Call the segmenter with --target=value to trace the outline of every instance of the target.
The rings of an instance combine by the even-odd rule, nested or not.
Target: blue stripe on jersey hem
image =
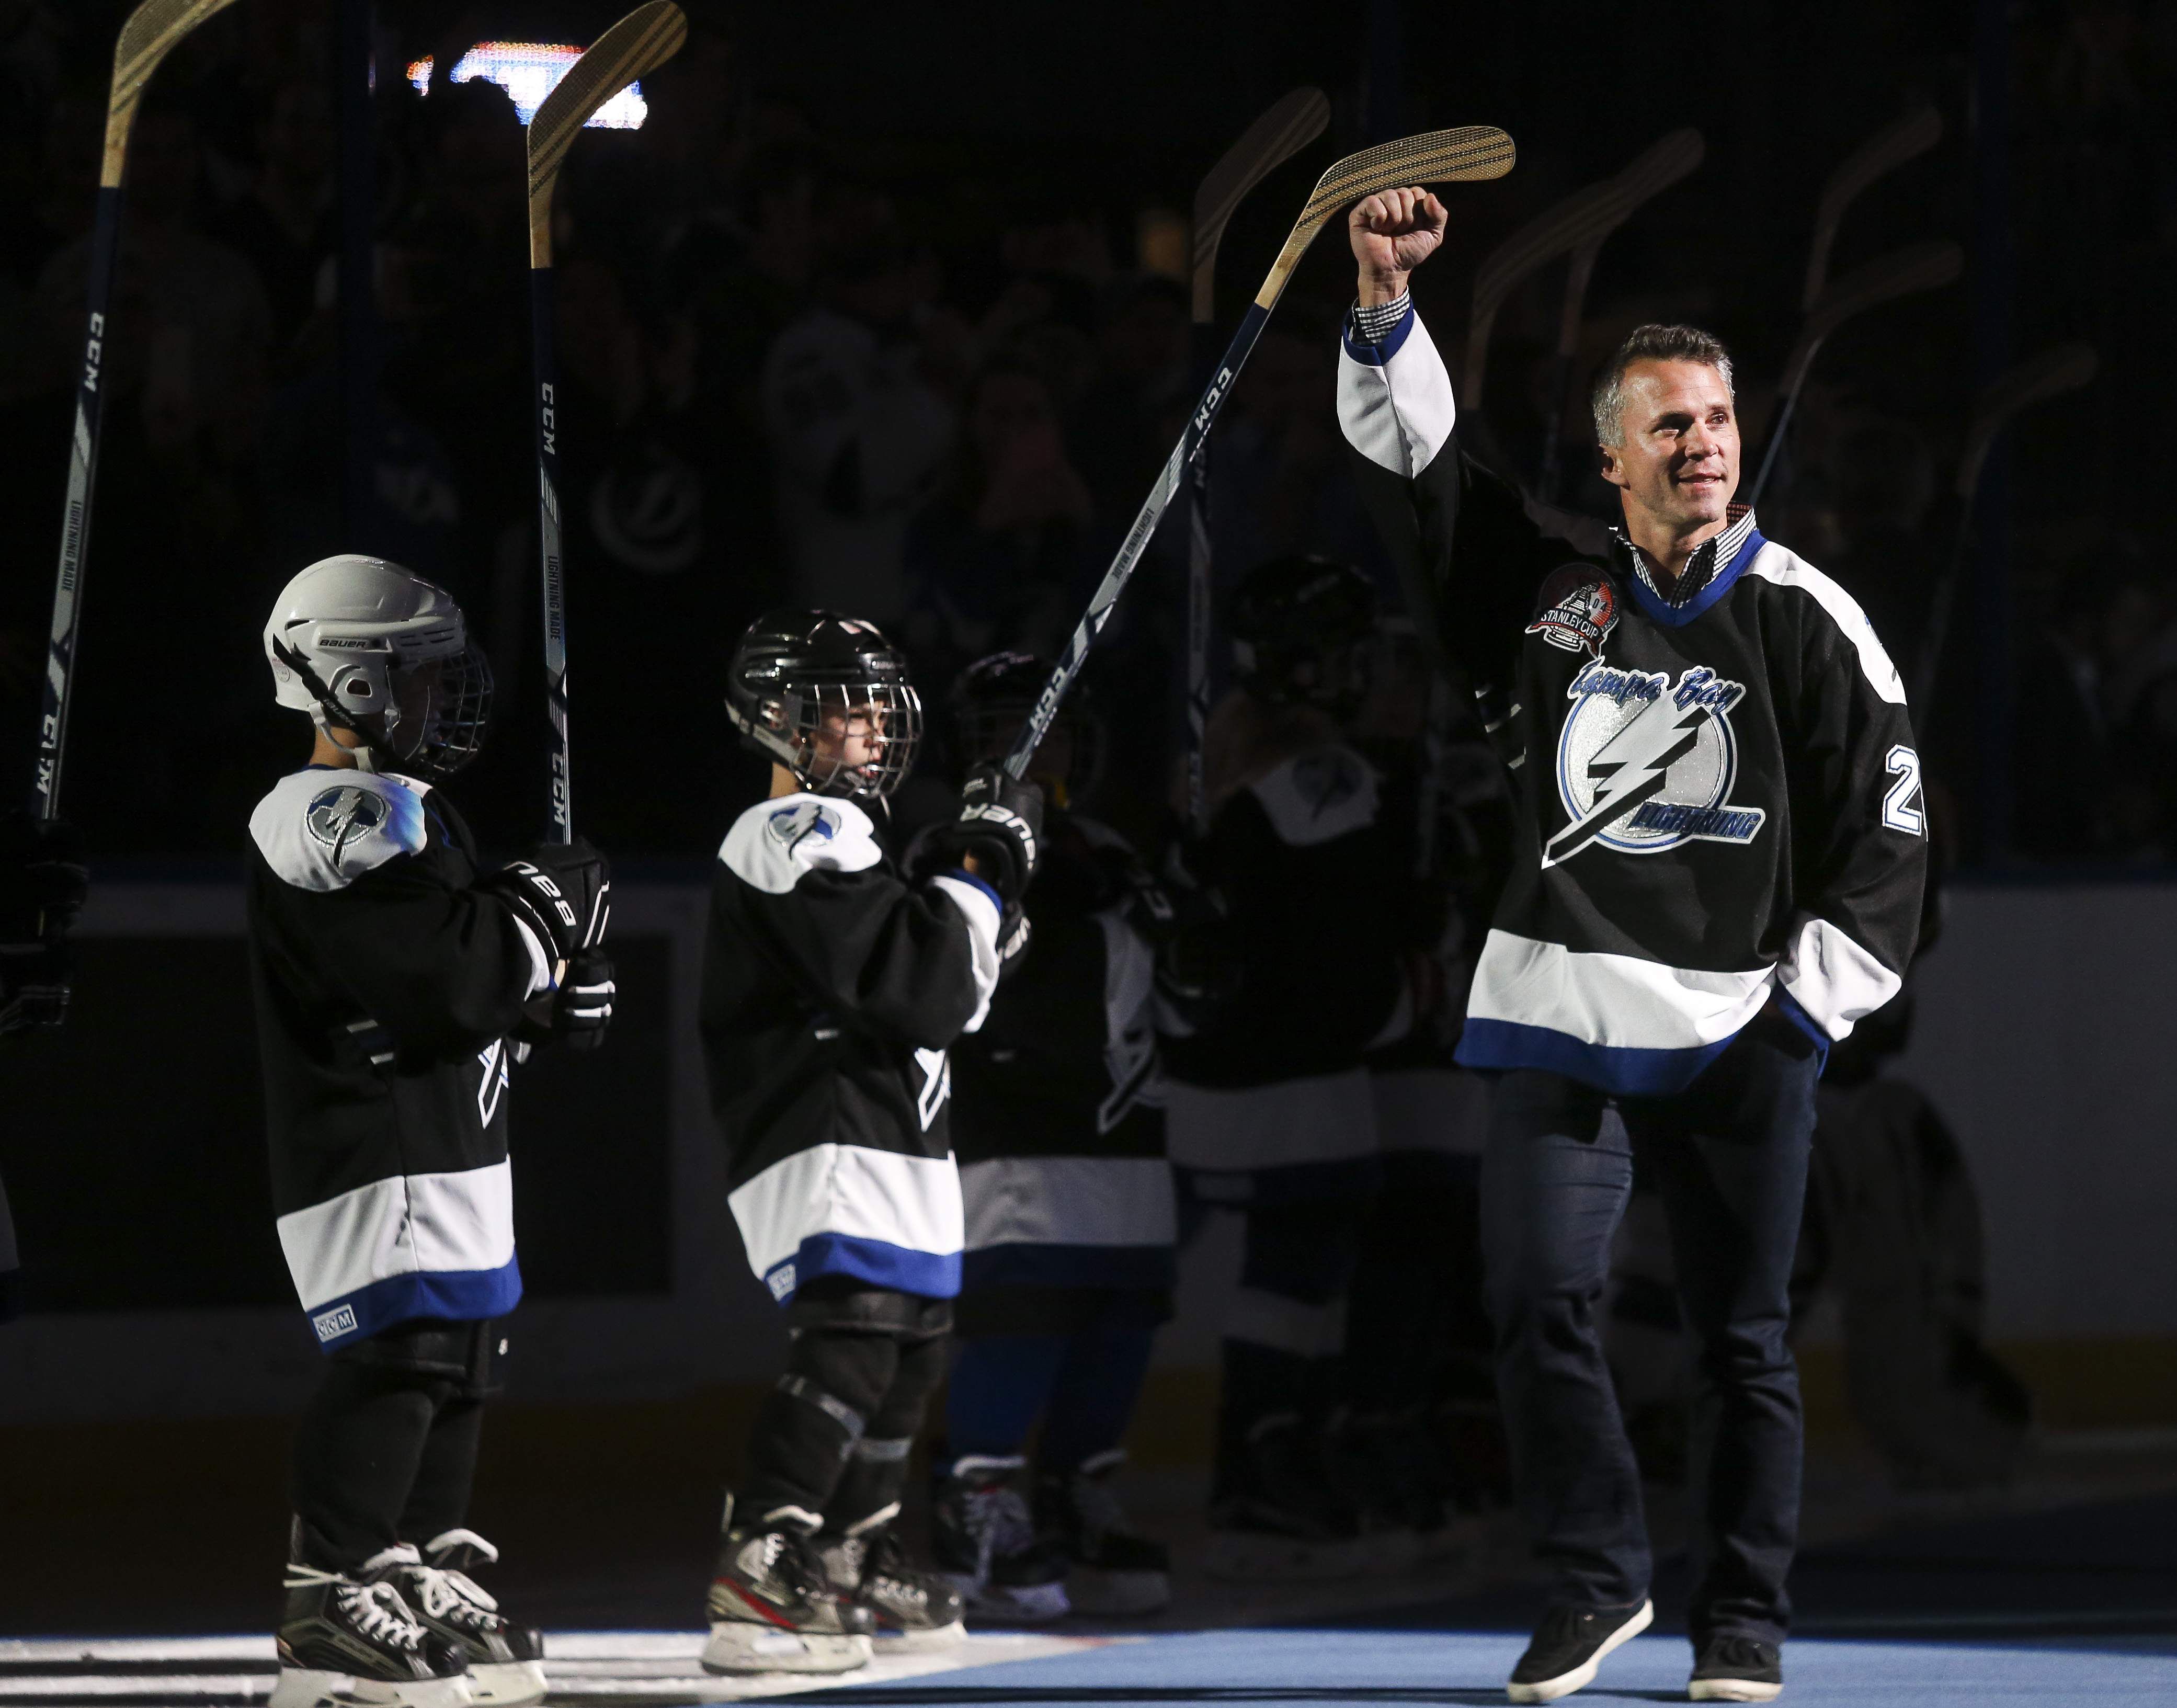
[[[1469,1017],[1454,1056],[1460,1066],[1484,1070],[1531,1069],[1553,1072],[1607,1092],[1630,1095],[1667,1094],[1683,1089],[1733,1041],[1736,1034],[1708,1045],[1678,1049],[1597,1045],[1547,1027]]]
[[[1177,1283],[1175,1250],[1170,1246],[1105,1246],[1007,1243],[969,1250],[963,1256],[961,1287],[963,1292],[1007,1286],[1072,1287],[1125,1289],[1169,1289]]]
[[[963,868],[953,868],[941,875],[967,883],[985,894],[1001,914],[1004,912],[1004,903],[1001,898],[990,884]]]
[[[1819,1059],[1817,1077],[1825,1071],[1828,1056],[1833,1041],[1821,1024],[1779,983],[1774,987],[1773,996],[1780,1012],[1813,1041],[1816,1047]]]
[[[962,1258],[960,1252],[935,1253],[865,1237],[825,1232],[804,1239],[794,1257],[773,1266],[762,1279],[779,1304],[788,1303],[800,1285],[820,1275],[844,1275],[881,1287],[939,1299],[957,1296],[961,1285]]]
[[[396,1323],[422,1318],[460,1322],[483,1320],[510,1312],[523,1295],[517,1257],[496,1269],[461,1272],[421,1272],[389,1277],[305,1312],[323,1352],[330,1353],[354,1340],[366,1339]]]
[[[1624,577],[1634,599],[1644,614],[1658,624],[1672,628],[1685,626],[1703,614],[1727,594],[1759,550],[1768,543],[1757,527],[1751,531],[1732,561],[1713,576],[1709,583],[1682,606],[1666,603],[1638,574]]]
[[[1373,367],[1385,366],[1405,343],[1417,319],[1410,301],[1405,316],[1381,343],[1371,343],[1356,338],[1354,316],[1349,309],[1342,334],[1345,347],[1357,363]]]

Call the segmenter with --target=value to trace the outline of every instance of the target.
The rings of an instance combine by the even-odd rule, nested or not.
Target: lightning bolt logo
[[[1586,771],[1597,789],[1588,811],[1559,832],[1546,846],[1541,865],[1545,870],[1575,855],[1607,829],[1662,790],[1671,766],[1694,749],[1710,711],[1704,702],[1682,707],[1668,696],[1647,701],[1590,759]]]

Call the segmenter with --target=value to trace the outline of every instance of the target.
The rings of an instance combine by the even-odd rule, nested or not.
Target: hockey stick
[[[652,0],[618,20],[576,61],[536,110],[527,132],[531,294],[546,692],[552,732],[551,839],[564,843],[572,841],[564,572],[561,548],[551,218],[554,188],[567,150],[591,116],[628,84],[674,57],[686,38],[686,19],[672,0]]]
[[[1934,106],[1923,105],[1873,138],[1841,164],[1826,183],[1818,205],[1802,299],[1802,314],[1810,312],[1824,295],[1835,238],[1847,205],[1877,179],[1934,146],[1942,135],[1944,123]]]
[[[2013,417],[2034,404],[2084,387],[2098,373],[2098,357],[2092,346],[2073,341],[2053,348],[2006,371],[1983,390],[1976,401],[1954,483],[1961,510],[1953,549],[1932,600],[1928,628],[1912,684],[1912,704],[1930,707],[1956,596],[1972,533],[1972,512],[1981,475],[1994,440]]]
[[[1066,647],[1066,651],[1005,761],[1004,769],[1016,782],[1024,777],[1029,762],[1179,487],[1185,467],[1199,450],[1293,272],[1314,238],[1334,215],[1370,194],[1404,185],[1492,179],[1509,172],[1516,155],[1511,138],[1492,127],[1468,127],[1402,139],[1339,160],[1323,174],[1237,330],[1173,450]]]
[[[1225,226],[1241,199],[1271,171],[1320,135],[1329,122],[1330,105],[1321,90],[1305,86],[1292,91],[1258,117],[1203,178],[1194,198],[1191,318],[1204,368],[1214,355],[1207,345],[1214,319],[1214,280],[1216,259]],[[1187,591],[1187,781],[1189,819],[1198,832],[1207,828],[1203,757],[1210,693],[1209,658],[1212,620],[1212,576],[1209,458],[1203,454],[1189,463],[1189,576]]]
[[[102,410],[100,381],[121,225],[123,183],[128,141],[145,89],[158,67],[184,37],[234,0],[146,0],[124,22],[116,46],[90,250],[86,342],[80,374],[50,633],[48,661],[34,773],[35,811],[46,822],[57,816],[63,760],[82,606],[84,565],[90,526]]]
[[[1949,284],[1958,277],[1964,264],[1962,252],[1956,242],[1937,238],[1914,244],[1869,263],[1829,286],[1806,319],[1798,343],[1787,363],[1782,383],[1783,399],[1748,503],[1758,505],[1786,437],[1803,387],[1823,341],[1847,320],[1882,303]]]
[[[1705,158],[1705,141],[1700,131],[1686,128],[1665,136],[1619,172],[1583,194],[1592,197],[1590,220],[1573,242],[1553,367],[1550,411],[1546,423],[1538,494],[1546,504],[1555,502],[1559,474],[1560,439],[1587,290],[1597,258],[1608,238],[1639,207],[1696,169]]]

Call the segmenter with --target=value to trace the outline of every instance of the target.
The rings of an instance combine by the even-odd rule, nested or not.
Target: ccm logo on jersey
[[[356,1314],[352,1305],[344,1304],[311,1318],[312,1326],[321,1344],[354,1331],[357,1326]]]
[[[1620,669],[1591,660],[1577,673],[1567,691],[1574,704],[1561,730],[1556,771],[1560,798],[1570,821],[1545,845],[1543,868],[1565,862],[1595,842],[1627,854],[1659,853],[1697,840],[1749,843],[1765,821],[1765,810],[1728,804],[1738,763],[1737,743],[1727,714],[1745,696],[1745,685],[1720,678],[1708,667],[1689,667],[1673,685],[1667,673]]]
[[[1566,565],[1555,571],[1545,581],[1539,600],[1544,609],[1524,632],[1541,636],[1548,645],[1570,652],[1585,652],[1591,658],[1599,658],[1603,643],[1618,620],[1617,593],[1586,565]]]

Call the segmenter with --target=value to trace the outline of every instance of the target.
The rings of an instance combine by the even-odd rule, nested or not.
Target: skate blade
[[[1041,1624],[1063,1618],[1072,1610],[1064,1581],[1055,1581],[1048,1584],[1014,1586],[988,1585],[969,1599],[968,1610],[979,1620],[999,1623]]]
[[[872,1656],[872,1640],[866,1635],[838,1635],[797,1633],[735,1622],[715,1623],[700,1662],[707,1673],[731,1674],[772,1672],[821,1673],[847,1673],[865,1666]]]
[[[542,1662],[533,1660],[519,1662],[471,1663],[472,1701],[477,1708],[521,1708],[543,1701],[548,1689]]]
[[[957,1620],[943,1627],[887,1629],[875,1640],[876,1651],[895,1651],[917,1653],[948,1648],[965,1641],[967,1634],[964,1621]]]
[[[467,1675],[425,1680],[388,1681],[362,1678],[334,1672],[282,1667],[266,1708],[466,1708],[474,1700]]]
[[[1203,1574],[1215,1580],[1236,1582],[1334,1581],[1361,1575],[1369,1566],[1371,1542],[1362,1537],[1323,1542],[1263,1534],[1227,1532],[1214,1535],[1203,1559]]]
[[[1116,1570],[1076,1565],[1065,1580],[1067,1596],[1074,1613],[1093,1617],[1135,1617],[1164,1611],[1171,1604],[1171,1589],[1168,1573],[1152,1570]]]

